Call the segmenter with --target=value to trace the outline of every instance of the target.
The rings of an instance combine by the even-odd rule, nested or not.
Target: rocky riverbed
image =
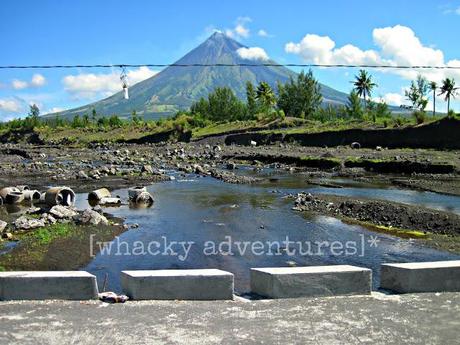
[[[28,185],[32,189],[44,190],[50,186],[68,186],[78,192],[86,193],[102,187],[112,190],[172,180],[180,176],[186,176],[191,173],[214,178],[233,184],[252,184],[265,183],[268,179],[258,174],[261,169],[269,167],[274,169],[300,174],[312,185],[341,188],[340,178],[350,179],[356,182],[389,185],[409,189],[424,190],[455,195],[460,195],[460,154],[456,151],[389,149],[378,147],[374,149],[363,149],[344,146],[329,148],[306,147],[290,144],[278,144],[267,146],[229,146],[203,141],[199,143],[122,144],[93,144],[86,146],[11,144],[0,145],[0,186]],[[314,196],[311,202],[305,202],[310,196],[298,196],[297,209],[354,220],[389,228],[400,228],[430,233],[440,233],[456,236],[460,235],[458,215],[399,204],[388,201],[356,200],[346,197]],[[62,221],[78,223],[85,210],[67,210],[73,213],[67,220],[54,215],[57,209],[37,209],[32,205],[26,216],[22,215],[16,216],[3,211],[6,224],[2,230],[7,240],[13,230],[51,226]],[[243,165],[254,173],[250,174],[241,174],[239,168]],[[90,210],[106,218],[102,209]]]

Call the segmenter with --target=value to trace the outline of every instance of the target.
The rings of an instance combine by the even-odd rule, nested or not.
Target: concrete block
[[[381,288],[390,290],[401,293],[429,292],[460,291],[460,260],[454,261],[421,262],[413,263],[407,263],[381,264]]]
[[[344,295],[370,294],[371,290],[372,272],[370,269],[346,265],[335,265],[331,266],[291,267],[267,268],[252,268],[250,272],[250,277],[251,291],[260,295],[271,298],[289,298]]]
[[[85,271],[16,271],[14,272],[0,272],[0,300],[41,300],[52,299],[79,300],[96,299],[98,295],[97,281],[95,276]]]
[[[175,299],[188,300],[218,300],[233,299],[234,285],[234,277],[232,273],[216,269],[204,269],[176,270],[147,270],[121,271],[121,281],[123,290],[130,298],[138,300],[150,299],[171,300]]]

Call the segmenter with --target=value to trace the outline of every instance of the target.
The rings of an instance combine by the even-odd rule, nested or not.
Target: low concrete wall
[[[131,299],[140,300],[150,299],[171,300],[175,299],[188,300],[218,300],[233,299],[234,285],[234,277],[232,273],[216,269],[192,269],[188,270],[147,270],[125,271],[121,271],[121,282],[123,290]]]
[[[336,265],[332,266],[324,266],[277,268],[251,268],[250,277],[251,291],[260,295],[271,298],[288,298],[345,295],[370,294],[371,290],[372,272],[370,269],[346,265]]]
[[[400,293],[431,292],[438,292],[449,291],[451,292],[460,291],[460,260],[455,261],[445,261],[431,262],[409,263],[383,264],[381,267],[381,288],[391,290]]]
[[[98,295],[97,281],[95,276],[84,271],[17,271],[15,272],[0,272],[0,300],[41,300],[52,299],[79,300],[96,299]]]

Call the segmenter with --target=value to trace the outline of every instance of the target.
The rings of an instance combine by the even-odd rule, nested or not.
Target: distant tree
[[[111,127],[121,127],[123,124],[123,122],[118,116],[114,115],[110,117],[108,121],[108,125]]]
[[[90,120],[88,114],[84,114],[82,118],[82,123],[84,127],[88,127],[90,123]]]
[[[269,112],[273,107],[276,103],[276,97],[270,85],[266,82],[260,82],[257,88],[256,93],[256,98],[264,112]]]
[[[91,118],[94,123],[98,122],[97,121],[97,113],[95,109],[93,107],[92,112]]]
[[[358,94],[355,90],[352,90],[348,97],[346,107],[346,112],[349,117],[355,118],[362,119],[364,114],[363,110],[362,105],[361,99]]]
[[[29,114],[28,114],[31,118],[38,119],[40,112],[39,107],[35,104],[31,104],[30,107]]]
[[[209,104],[208,100],[202,97],[199,100],[191,105],[190,112],[195,115],[201,115],[204,117],[208,117],[209,109]]]
[[[39,108],[36,104],[32,104],[29,108],[29,112],[25,120],[19,124],[20,128],[22,126],[26,128],[32,129],[40,124],[40,120],[39,118],[40,112]]]
[[[363,98],[365,102],[368,102],[368,100],[371,96],[373,89],[378,86],[377,84],[372,81],[372,77],[368,72],[364,70],[360,70],[358,75],[355,76],[355,81],[353,82],[354,86],[354,90],[355,90],[359,97]]]
[[[246,86],[247,109],[249,119],[250,118],[254,118],[254,117],[258,112],[259,106],[258,108],[257,99],[257,94],[253,84],[249,81],[247,81]]]
[[[83,124],[81,119],[79,115],[75,115],[72,120],[71,127],[74,128],[79,128],[83,127]]]
[[[435,116],[436,110],[436,95],[437,83],[433,81],[432,80],[429,84],[430,89],[433,93],[433,116]]]
[[[382,100],[376,104],[373,110],[376,118],[387,118],[391,117],[391,113],[392,114],[387,104],[387,103]]]
[[[442,81],[442,85],[440,89],[440,96],[442,95],[444,96],[446,101],[447,101],[447,112],[449,115],[450,105],[450,100],[451,98],[455,98],[457,94],[458,87],[455,87],[455,80],[452,78],[447,78]]]
[[[207,99],[202,98],[191,106],[191,113],[213,121],[229,121],[243,118],[246,112],[246,107],[236,96],[230,88],[226,87],[217,87],[213,92],[209,94]]]
[[[322,100],[321,89],[320,85],[314,77],[312,72],[310,69],[307,73],[301,72],[295,81],[291,76],[289,83],[284,84],[278,83],[278,100],[277,102],[278,108],[282,109],[287,116],[296,117],[308,117],[314,114],[318,110],[321,105]]]
[[[137,123],[139,122],[139,118],[138,118],[136,110],[132,110],[131,117],[132,117],[132,121],[133,123]]]
[[[424,111],[428,103],[428,94],[430,86],[429,85],[427,79],[420,75],[418,75],[416,80],[411,82],[411,85],[409,89],[405,91],[405,96],[412,104],[412,108],[415,110]]]

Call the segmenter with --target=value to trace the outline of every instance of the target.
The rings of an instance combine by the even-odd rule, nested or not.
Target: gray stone
[[[77,174],[77,178],[80,179],[89,179],[89,177],[86,173],[85,171],[79,171]]]
[[[49,212],[54,218],[61,219],[70,219],[78,214],[77,212],[70,208],[65,206],[60,205],[56,205],[51,208]]]
[[[91,209],[86,209],[80,217],[79,215],[78,222],[85,224],[100,225],[98,224],[104,225],[108,225],[109,223],[108,219],[103,215]]]
[[[330,266],[292,267],[264,268],[253,268],[250,272],[250,277],[251,291],[265,297],[274,298],[290,298],[305,297],[326,296],[347,295],[370,294],[371,290],[372,272],[370,269],[346,265],[334,265]]]
[[[431,292],[440,292],[449,291],[453,292],[460,291],[460,260],[454,261],[423,262],[413,263],[382,264],[381,269],[381,288],[391,290],[400,293]]]
[[[153,174],[154,172],[154,171],[151,165],[143,165],[141,171],[142,172],[144,172],[148,174]]]
[[[98,292],[96,277],[84,271],[18,271],[16,272],[0,272],[0,300],[38,300],[51,299],[82,300],[93,299],[97,298]]]
[[[1,232],[7,227],[8,223],[2,220],[0,220],[0,232]]]
[[[121,271],[121,282],[123,290],[130,298],[139,300],[150,299],[172,300],[176,299],[185,300],[220,300],[233,299],[234,281],[234,277],[232,273],[216,269],[193,269],[189,270],[153,270]]]
[[[42,219],[30,219],[25,216],[21,216],[14,221],[13,225],[14,225],[16,229],[21,230],[29,230],[45,226],[45,221]]]

